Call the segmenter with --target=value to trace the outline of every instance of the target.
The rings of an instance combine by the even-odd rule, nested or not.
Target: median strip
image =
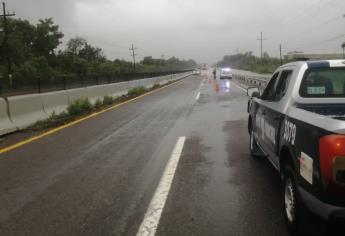
[[[143,94],[125,101],[121,101],[121,102],[106,108],[106,109],[94,112],[90,114],[69,122],[60,126],[53,128],[38,135],[29,138],[24,140],[0,149],[0,154],[3,154],[16,149],[30,143],[55,133],[59,131],[75,125],[104,113],[113,110],[122,106],[129,103],[144,97],[159,91],[163,89],[167,88],[180,82],[184,79],[182,78],[180,79],[169,83],[158,88],[157,87],[157,86],[152,90]]]

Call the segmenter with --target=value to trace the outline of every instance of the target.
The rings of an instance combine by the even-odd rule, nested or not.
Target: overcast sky
[[[345,0],[11,0],[6,2],[8,10],[15,11],[16,16],[36,23],[39,18],[53,17],[55,23],[59,25],[65,36],[64,41],[76,36],[80,36],[86,39],[95,46],[103,48],[107,56],[111,59],[118,58],[129,59],[129,47],[132,42],[138,48],[137,52],[139,57],[150,55],[160,58],[164,53],[165,59],[174,56],[186,59],[192,58],[199,62],[213,63],[221,59],[223,55],[241,52],[251,51],[256,55],[260,55],[260,43],[258,39],[262,30],[265,40],[263,50],[274,56],[279,56],[279,43],[283,44],[283,53],[294,50],[317,53],[321,52],[342,53],[340,46],[345,40]]]

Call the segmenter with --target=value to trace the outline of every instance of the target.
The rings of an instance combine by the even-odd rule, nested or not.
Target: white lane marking
[[[248,91],[244,88],[240,86],[233,82],[230,82],[233,84],[238,88],[245,92],[246,92]]]
[[[158,186],[147,210],[143,220],[137,233],[137,236],[155,236],[156,232],[165,203],[172,184],[176,169],[182,152],[186,137],[180,137],[175,145],[175,146],[161,178]]]
[[[200,93],[199,91],[196,97],[196,100],[199,100],[200,94]]]

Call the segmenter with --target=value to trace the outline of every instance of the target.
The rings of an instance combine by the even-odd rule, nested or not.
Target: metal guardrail
[[[127,81],[170,75],[192,71],[190,68],[189,70],[175,71],[156,72],[146,73],[125,73],[109,75],[100,74],[86,75],[82,76],[74,75],[68,75],[58,76],[43,78],[38,77],[34,78],[13,78],[9,80],[5,80],[2,78],[0,78],[0,97],[6,97],[27,94],[40,93],[64,90],[76,88],[80,88],[89,86],[98,85],[109,84]]]
[[[233,77],[243,84],[250,86],[257,86],[263,89],[265,88],[267,84],[270,79],[270,75],[249,75],[245,73],[233,73]]]

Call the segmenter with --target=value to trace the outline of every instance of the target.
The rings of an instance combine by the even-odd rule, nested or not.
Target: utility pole
[[[260,49],[261,53],[261,60],[263,57],[263,41],[265,40],[267,40],[263,38],[263,35],[261,31],[260,38],[258,39],[256,39],[260,41],[260,45],[261,45]]]
[[[282,59],[282,46],[280,43],[279,47],[280,55],[280,64],[282,65],[283,64]]]
[[[137,50],[137,48],[134,48],[134,47],[133,43],[130,49],[128,49],[132,52],[131,55],[133,60],[134,72],[136,69],[136,65],[135,56],[138,54],[135,54],[135,50]]]
[[[6,58],[8,70],[8,75],[10,79],[11,77],[11,72],[12,74],[11,65],[10,56],[8,38],[9,40],[9,34],[13,32],[8,28],[8,21],[7,17],[14,16],[16,15],[14,13],[10,13],[12,14],[6,12],[6,6],[5,2],[2,3],[3,7],[3,13],[0,17],[3,17],[3,31],[1,31],[5,34],[3,44],[4,49],[5,47],[6,54]]]

